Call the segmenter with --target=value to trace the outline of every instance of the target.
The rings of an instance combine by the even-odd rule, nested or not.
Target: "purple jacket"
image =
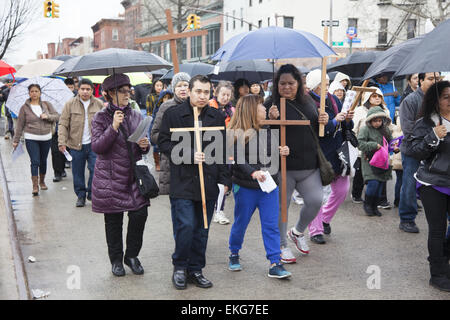
[[[135,211],[145,206],[150,206],[149,201],[143,198],[140,194],[132,173],[131,164],[126,143],[126,138],[121,131],[115,131],[112,126],[114,112],[119,108],[109,105],[96,114],[92,123],[92,149],[97,155],[92,186],[92,211],[99,213],[120,213],[126,211]],[[142,121],[142,115],[128,106],[124,109],[125,117],[122,125],[130,136]],[[142,154],[148,153],[149,149],[143,152],[136,143],[131,143],[134,156],[137,162],[142,158]]]

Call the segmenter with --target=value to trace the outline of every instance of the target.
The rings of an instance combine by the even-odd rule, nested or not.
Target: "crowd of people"
[[[186,289],[189,281],[202,288],[209,288],[214,284],[203,275],[209,229],[205,228],[202,219],[203,211],[198,164],[202,163],[204,177],[207,221],[225,225],[233,221],[230,233],[228,270],[243,271],[239,254],[253,213],[259,210],[264,246],[269,264],[268,276],[281,279],[293,276],[284,266],[297,261],[296,255],[289,246],[289,241],[300,255],[308,255],[310,251],[306,234],[307,228],[310,242],[326,245],[325,235],[332,234],[331,222],[350,190],[353,203],[362,204],[361,211],[369,217],[383,216],[380,210],[392,208],[387,198],[387,185],[392,179],[392,169],[396,174],[394,206],[399,210],[399,229],[408,233],[419,233],[415,220],[422,203],[429,229],[428,244],[431,284],[441,290],[450,291],[450,233],[447,228],[450,204],[450,82],[442,80],[440,73],[415,74],[407,77],[408,86],[401,96],[387,76],[374,79],[373,91],[364,93],[361,104],[353,110],[343,110],[347,91],[352,88],[352,78],[339,72],[332,81],[321,82],[321,70],[314,70],[305,75],[289,63],[278,68],[270,92],[257,82],[240,79],[234,82],[222,81],[214,84],[205,76],[176,73],[169,86],[156,78],[151,85],[135,89],[126,75],[118,74],[106,78],[101,86],[102,96],[95,98],[95,85],[88,79],[68,79],[64,82],[75,94],[59,115],[48,101],[41,101],[41,89],[37,84],[29,87],[29,98],[16,117],[7,111],[9,129],[5,139],[12,138],[14,149],[23,138],[31,161],[32,195],[39,196],[39,191],[48,189],[45,183],[48,155],[51,148],[55,184],[66,176],[67,161],[70,154],[76,206],[83,207],[91,200],[93,212],[104,214],[106,239],[113,275],[125,276],[124,263],[136,274],[144,274],[144,269],[138,258],[141,247],[150,201],[141,194],[133,173],[134,163],[142,159],[148,160],[148,153],[152,150],[161,195],[169,195],[175,247],[172,257],[173,269],[172,283],[177,290]],[[268,133],[264,143],[257,143],[257,151],[249,147],[253,141],[260,141],[264,129],[276,129],[280,127],[263,125],[262,120],[279,120],[281,98],[286,99],[286,120],[310,120],[310,126],[286,126],[286,145],[279,145],[279,157],[286,157],[287,209],[297,196],[302,198],[303,203],[294,224],[282,220],[280,212],[280,190],[277,186],[269,192],[263,191],[259,184],[271,179],[278,185],[281,179],[279,172],[270,175],[264,170],[271,165],[260,159],[254,161],[253,153],[271,155],[271,143],[277,138]],[[199,119],[204,127],[221,127],[243,133],[251,131],[256,134],[237,134],[233,140],[233,157],[227,160],[225,151],[222,161],[208,162],[205,155],[194,148],[194,133],[190,132],[192,151],[181,163],[172,161],[172,153],[178,142],[173,140],[171,128],[194,128],[194,108],[200,108]],[[152,117],[152,123],[147,137],[133,143],[126,141],[145,117]],[[345,142],[357,144],[357,157],[350,167],[341,156],[340,149]],[[232,195],[235,203],[233,219],[225,215],[226,198]],[[332,169],[330,183],[325,183],[322,175],[323,157]],[[122,236],[123,216],[126,211],[129,217],[125,253]],[[236,162],[240,143],[244,148],[244,162]],[[325,91],[325,112],[320,111],[321,94]],[[7,100],[9,85],[2,89],[2,103]],[[319,137],[319,126],[325,127],[324,137]],[[202,151],[213,142],[202,141]],[[86,164],[90,177],[85,181]],[[224,147],[228,142],[224,134]]]

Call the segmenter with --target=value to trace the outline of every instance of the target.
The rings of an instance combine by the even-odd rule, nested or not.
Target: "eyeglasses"
[[[123,89],[119,89],[118,92],[122,94],[131,94],[132,91],[131,90]]]

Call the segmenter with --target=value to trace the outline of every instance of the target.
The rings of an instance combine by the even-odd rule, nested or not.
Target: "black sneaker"
[[[326,242],[322,234],[318,234],[318,235],[313,236],[309,239],[313,242],[317,244],[325,244]]]
[[[331,234],[331,228],[330,224],[326,223],[323,222],[324,234],[328,235]]]
[[[62,176],[60,175],[55,175],[54,179],[53,177],[53,182],[57,183],[58,182],[62,181]]]
[[[399,229],[405,232],[410,233],[419,233],[419,230],[414,221],[408,221],[404,222],[400,222]]]
[[[386,200],[384,201],[383,201],[380,203],[379,203],[377,207],[380,209],[391,209],[392,207],[392,205]]]
[[[357,197],[351,196],[352,202],[358,204],[363,203],[364,201],[361,197]]]
[[[76,207],[85,207],[86,203],[86,198],[84,197],[79,197],[76,203]]]

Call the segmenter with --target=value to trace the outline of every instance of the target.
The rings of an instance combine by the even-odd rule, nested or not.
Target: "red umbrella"
[[[14,68],[3,61],[0,60],[0,76],[1,76],[5,75],[10,74],[14,77],[13,73],[17,72],[16,71]]]

